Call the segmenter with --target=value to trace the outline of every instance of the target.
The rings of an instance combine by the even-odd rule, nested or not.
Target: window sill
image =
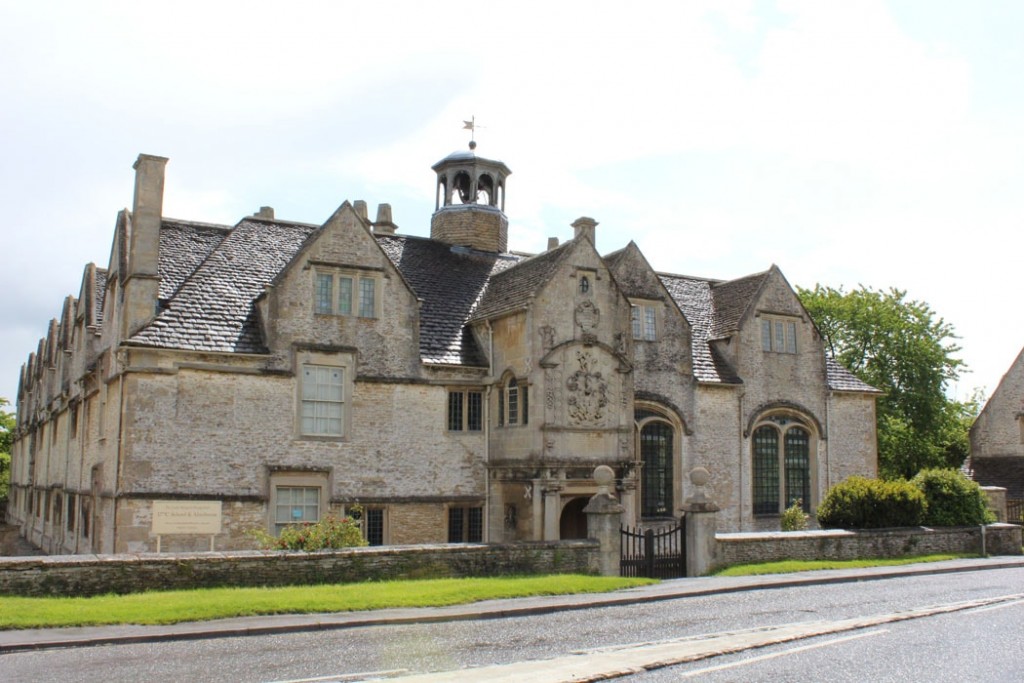
[[[301,434],[296,436],[294,440],[298,441],[319,442],[343,442],[348,440],[348,437],[341,435],[336,436],[332,435],[307,435]]]

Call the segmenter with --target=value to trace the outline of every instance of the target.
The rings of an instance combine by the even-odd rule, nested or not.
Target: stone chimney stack
[[[362,200],[355,200],[353,203],[353,208],[355,212],[364,222],[369,223],[367,205],[366,201]]]
[[[262,206],[257,213],[253,214],[255,218],[269,220],[275,220],[275,212],[273,208],[268,206]]]
[[[392,210],[390,204],[386,203],[382,203],[378,205],[377,218],[373,224],[375,234],[394,235],[397,228],[392,219]]]
[[[596,245],[595,229],[598,224],[595,220],[589,217],[580,217],[571,224],[575,232],[574,238],[578,238],[585,235],[592,245]]]
[[[168,158],[141,154],[133,166],[136,173],[133,205],[128,238],[127,263],[122,265],[124,284],[124,306],[121,317],[123,339],[131,336],[155,316],[159,294],[159,250],[165,168]]]
[[[559,237],[549,237],[547,241],[547,247],[546,251],[551,251],[559,246]]]

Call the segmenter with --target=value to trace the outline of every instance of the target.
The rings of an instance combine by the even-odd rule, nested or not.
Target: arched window
[[[509,377],[498,393],[498,426],[511,426],[528,424],[528,388],[526,384],[521,385],[515,377]]]
[[[641,463],[641,517],[673,516],[674,512],[674,480],[673,473],[675,428],[664,416],[649,410],[637,409],[635,415],[639,436],[638,450]]]
[[[754,429],[752,442],[753,488],[753,511],[755,515],[778,514],[799,500],[805,512],[811,512],[811,455],[812,433],[806,424],[798,418],[787,416],[773,416]]]

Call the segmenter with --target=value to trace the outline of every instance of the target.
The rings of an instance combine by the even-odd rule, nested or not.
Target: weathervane
[[[463,120],[463,129],[471,130],[471,139],[469,144],[470,150],[475,149],[476,145],[475,138],[475,132],[476,128],[484,126],[479,126],[475,122],[475,115],[473,115],[470,120]]]

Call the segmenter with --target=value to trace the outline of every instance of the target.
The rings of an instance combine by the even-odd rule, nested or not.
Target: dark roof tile
[[[230,230],[194,271],[185,278],[155,320],[129,340],[131,344],[205,351],[251,353],[266,352],[258,324],[255,301],[272,279],[289,261],[317,227],[312,225],[283,222],[256,221],[246,219]],[[182,253],[161,254],[161,260],[168,258],[197,259],[195,251]],[[211,235],[203,234],[191,244],[201,247]],[[215,226],[194,226],[199,233],[206,233]]]
[[[531,299],[542,286],[548,281],[563,259],[570,251],[575,242],[569,241],[549,251],[519,261],[494,274],[484,292],[479,304],[472,313],[470,320],[481,320],[523,309],[528,305]]]
[[[839,391],[867,392],[872,393],[882,393],[881,391],[862,381],[846,368],[833,358],[826,356],[826,368],[827,380],[829,388]]]
[[[470,314],[492,276],[518,262],[521,258],[513,255],[481,252],[462,247],[454,247],[431,239],[394,235],[377,235],[378,243],[412,288],[422,303],[420,309],[420,351],[422,360],[429,363],[486,366],[486,360],[466,326]]]
[[[170,299],[187,279],[224,239],[231,230],[229,226],[214,225],[170,219],[164,219],[161,224],[159,269],[160,281],[160,298],[165,300]]]
[[[768,275],[768,271],[728,281],[715,283],[710,287],[715,311],[715,318],[709,333],[711,339],[722,339],[727,337],[738,330],[741,319],[750,306]]]
[[[694,377],[699,381],[717,383],[738,383],[741,381],[720,355],[710,346],[710,332],[715,321],[715,312],[712,294],[712,287],[718,281],[677,275],[659,274],[659,278],[690,324],[692,336],[691,347]]]

